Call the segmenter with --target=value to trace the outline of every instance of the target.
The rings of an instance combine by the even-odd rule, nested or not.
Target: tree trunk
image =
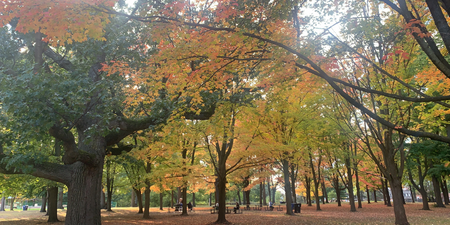
[[[436,202],[436,207],[445,207],[442,200],[440,188],[438,179],[434,176],[432,176],[432,181],[434,189],[435,196]]]
[[[105,194],[103,190],[103,187],[100,194],[100,208],[102,209],[106,209],[107,207]]]
[[[370,192],[367,184],[366,186],[366,190],[367,196],[368,204],[370,204]]]
[[[271,196],[270,180],[270,176],[267,180],[267,187],[269,199],[269,202],[274,203],[274,201]]]
[[[142,195],[141,190],[135,189],[133,189],[135,192],[138,204],[139,209],[138,214],[144,213],[143,212],[143,206]]]
[[[390,207],[392,206],[391,201],[391,200],[388,187],[388,182],[389,181],[385,180],[385,185],[384,185],[386,196],[386,204],[389,208]],[[392,187],[391,188],[392,190]]]
[[[136,190],[132,189],[131,194],[131,207],[136,207],[136,196],[135,191]]]
[[[297,203],[296,194],[296,184],[295,186],[296,182],[296,178],[295,169],[293,164],[292,163],[290,167],[291,169],[290,176],[292,195],[292,199],[293,203]]]
[[[311,195],[311,179],[307,176],[305,176],[305,184],[306,192],[307,204],[308,206],[312,206]]]
[[[48,201],[48,213],[49,217],[47,222],[58,222],[57,213],[58,191],[58,187],[50,187],[48,190],[48,196],[49,194]]]
[[[354,202],[353,184],[352,175],[350,163],[350,159],[348,156],[345,160],[347,168],[347,175],[348,181],[347,188],[349,196],[349,200],[351,208],[350,211],[352,212],[356,212],[355,201]]]
[[[336,198],[337,198],[336,200],[338,204],[338,207],[342,206],[341,205],[341,198],[340,193],[341,195],[341,190],[339,184],[339,178],[334,177],[333,180],[333,186],[335,190],[336,194]]]
[[[262,204],[265,205],[267,205],[266,194],[266,187],[265,183],[267,182],[263,181],[262,184],[262,192],[263,190],[262,194],[263,200]]]
[[[359,181],[358,170],[356,166],[357,166],[356,162],[354,165],[355,167],[354,169],[355,173],[355,177],[357,193],[358,207],[358,208],[362,208],[361,189],[360,191]]]
[[[415,192],[414,194],[412,185],[409,185],[409,187],[411,195],[412,203],[415,203]]]
[[[225,165],[223,165],[219,163],[219,174],[225,174],[221,176],[219,175],[217,180],[218,194],[218,199],[219,207],[218,218],[216,222],[217,223],[228,223],[225,216],[226,208],[226,178]]]
[[[64,209],[63,204],[63,197],[64,195],[63,190],[64,192],[63,188],[59,188],[58,197],[58,201],[57,208],[60,209]]]
[[[422,210],[430,210],[428,202],[428,195],[426,190],[424,189],[426,188],[421,188],[417,190],[419,191],[419,192],[422,196],[422,202],[423,206]]]
[[[10,210],[11,211],[13,211],[14,210],[14,206],[15,196],[11,199]]]
[[[196,203],[195,192],[193,192],[192,197],[192,203],[194,207],[196,207]]]
[[[282,160],[283,169],[283,173],[285,184],[286,205],[286,214],[289,215],[294,215],[293,211],[292,210],[292,199],[291,192],[292,194],[289,178],[289,162],[285,159]]]
[[[159,196],[160,198],[160,209],[162,212],[163,208],[163,194],[161,191]]]
[[[449,195],[446,183],[446,181],[443,176],[441,179],[440,186],[441,184],[441,189],[443,194],[444,200],[445,205],[449,205]]]
[[[0,207],[0,211],[5,211],[6,198],[4,197],[2,197],[0,202],[1,206]]]
[[[404,225],[409,225],[409,223],[407,219],[404,206],[402,203],[402,199],[403,195],[402,194],[402,184],[400,179],[389,179],[392,195],[393,200],[394,204],[395,224]],[[396,177],[394,173],[392,177]]]
[[[325,203],[324,201],[323,204],[328,203],[329,203],[327,192],[325,185],[325,180],[323,180],[322,185],[322,192],[325,199]]]
[[[145,197],[145,202],[143,218],[146,219],[150,219],[149,211],[150,205],[150,188],[148,185],[145,189],[144,193]]]
[[[72,175],[72,181],[68,186],[68,199],[67,212],[65,220],[65,224],[101,225],[100,204],[100,197],[102,186],[103,158],[100,161],[95,167],[88,166],[81,162],[77,162],[71,165],[73,170]]]
[[[315,168],[313,164],[311,152],[310,154],[309,152],[310,166],[313,177],[314,188],[314,192],[316,203],[316,209],[317,211],[321,211],[320,205],[319,188],[320,180],[319,182],[320,176],[320,172],[319,170],[318,172],[318,176],[316,176],[316,173]],[[320,166],[320,162],[319,160],[319,164]],[[320,168],[318,169],[320,170]]]
[[[239,205],[242,205],[241,197],[240,192],[240,190],[238,190],[237,193],[238,201]]]
[[[262,206],[263,201],[262,203],[263,195],[263,184],[262,181],[259,185],[260,192],[259,196],[260,198],[259,201],[260,199],[259,203],[261,208]]]
[[[377,203],[377,200],[376,191],[374,188],[373,192],[374,198],[374,202]]]
[[[171,193],[171,208],[174,208],[174,190],[172,190]]]
[[[44,194],[43,194],[41,207],[40,212],[46,212],[46,208],[47,196],[47,192],[46,190]]]
[[[188,215],[187,212],[187,188],[185,185],[182,189],[182,216],[186,216]]]

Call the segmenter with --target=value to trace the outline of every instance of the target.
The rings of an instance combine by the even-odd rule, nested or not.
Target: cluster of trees
[[[292,214],[291,206],[299,181],[305,187],[309,205],[314,192],[316,207],[320,211],[319,196],[332,186],[338,196],[343,187],[348,190],[352,211],[356,211],[353,192],[355,186],[359,200],[360,188],[391,190],[393,199],[396,224],[409,224],[403,205],[402,187],[409,182],[425,197],[424,181],[431,178],[438,200],[442,188],[446,194],[449,133],[449,88],[450,66],[448,56],[450,28],[448,22],[450,3],[446,0],[433,1],[377,0],[355,1],[232,1],[155,1],[139,0],[129,7],[124,1],[106,0],[89,1],[85,0],[29,1],[0,2],[0,16],[3,26],[0,31],[1,103],[0,174],[28,174],[66,185],[68,189],[68,205],[66,224],[101,224],[100,211],[104,177],[107,192],[111,194],[114,187],[114,157],[125,157],[125,170],[137,196],[145,196],[144,217],[148,218],[149,197],[151,190],[158,192],[180,188],[185,208],[187,190],[194,192],[201,188],[214,192],[219,205],[225,205],[227,187],[244,191],[244,202],[250,200],[248,190],[256,184],[268,184],[272,201],[276,181],[285,186],[287,214]],[[49,183],[49,199],[56,199],[58,183]],[[217,222],[225,222],[225,208],[220,206]],[[55,201],[49,201],[49,210],[56,208]],[[319,30],[317,24],[334,24]],[[279,172],[281,179],[273,180]]]

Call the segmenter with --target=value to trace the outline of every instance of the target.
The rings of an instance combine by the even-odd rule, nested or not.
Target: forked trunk
[[[422,196],[422,202],[423,206],[422,210],[430,210],[428,202],[428,198],[427,191],[426,192],[425,188],[420,188],[422,189],[418,189],[419,192]]]
[[[101,218],[100,211],[101,207],[100,202],[100,196],[102,187],[101,180],[102,182],[103,162],[103,157],[96,167],[91,167],[81,162],[75,162],[72,166],[73,172],[71,175],[72,180],[68,186],[68,199],[67,212],[65,220],[65,224],[70,225],[78,224],[89,225],[101,225]]]

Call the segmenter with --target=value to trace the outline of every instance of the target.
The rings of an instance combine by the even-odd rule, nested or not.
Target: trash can
[[[27,211],[28,207],[28,205],[24,205],[22,206],[23,210],[23,211]]]
[[[294,213],[300,213],[301,211],[301,203],[292,204],[294,205]]]

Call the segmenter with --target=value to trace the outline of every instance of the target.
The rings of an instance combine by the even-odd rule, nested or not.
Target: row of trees
[[[341,178],[353,201],[353,186],[360,187],[358,177],[353,184],[353,177],[380,174],[383,189],[391,188],[396,224],[408,224],[403,204],[402,186],[406,168],[411,183],[420,191],[427,174],[431,177],[437,194],[440,182],[445,190],[446,145],[430,144],[425,139],[450,143],[448,135],[448,81],[450,66],[448,59],[448,13],[450,4],[446,1],[310,1],[199,1],[195,3],[172,1],[157,2],[140,0],[129,9],[123,1],[106,0],[92,1],[76,1],[60,0],[56,2],[40,1],[0,2],[0,14],[3,25],[1,35],[1,131],[0,173],[25,173],[62,183],[68,187],[68,208],[66,224],[101,224],[100,205],[103,169],[112,170],[104,157],[129,152],[137,161],[129,166],[145,170],[145,175],[134,188],[145,188],[145,196],[149,196],[150,188],[166,189],[170,180],[182,188],[184,202],[188,186],[201,187],[205,182],[213,185],[220,205],[225,205],[227,184],[240,176],[245,188],[250,186],[250,178],[255,174],[282,172],[288,214],[292,214],[291,207],[297,177],[303,177],[307,191],[313,189],[318,209],[320,187],[325,188],[325,172],[337,189]],[[330,24],[328,17],[317,17],[302,12],[313,9],[322,15],[330,15],[341,28],[337,33],[331,26],[317,31],[316,24]],[[219,208],[218,222],[225,222],[225,207]],[[57,195],[57,187],[48,192]]]

